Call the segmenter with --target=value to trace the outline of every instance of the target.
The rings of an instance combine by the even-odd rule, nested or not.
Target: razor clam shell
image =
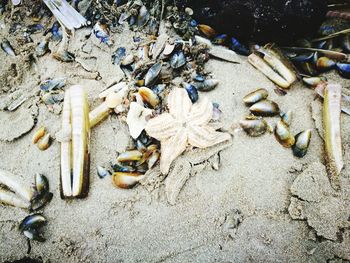
[[[249,55],[248,58],[249,63],[253,65],[256,68],[268,78],[276,84],[281,87],[286,89],[290,87],[291,84],[283,78],[277,73],[261,58],[257,55],[253,53],[254,54]]]
[[[214,47],[210,48],[208,52],[212,57],[220,59],[228,62],[235,63],[240,63],[241,61],[241,60],[237,54],[233,51],[225,47],[221,46],[212,46]]]
[[[324,91],[323,119],[324,130],[325,144],[325,148],[326,166],[329,173],[331,177],[339,175],[344,165],[342,155],[343,154],[342,150],[341,131],[340,127],[341,97],[341,86],[337,84],[328,84]]]
[[[97,107],[89,113],[89,121],[90,129],[98,124],[108,117],[109,115],[112,111],[113,110],[109,107],[108,106],[106,102],[103,102]]]
[[[73,169],[73,173],[72,196],[82,198],[87,197],[89,185],[89,159],[90,161],[89,152],[90,126],[89,125],[89,109],[87,100],[87,96],[82,86],[77,85],[70,88],[71,109],[72,129],[72,149]]]
[[[20,198],[15,194],[11,192],[0,189],[0,203],[17,207],[22,208],[29,209],[31,204],[30,203],[29,201],[24,200]]]
[[[70,134],[69,140],[62,141],[60,148],[61,152],[60,163],[60,186],[61,198],[70,197],[72,196],[72,186],[71,171],[72,167],[71,166],[71,156],[72,152],[71,145],[71,110],[70,93],[70,89],[65,92],[64,104],[63,102],[62,119],[61,125],[62,127],[62,133]]]
[[[31,201],[34,195],[34,193],[30,187],[23,184],[19,181],[17,176],[7,171],[0,169],[0,185],[4,185],[5,186],[14,192],[25,200],[29,202]]]

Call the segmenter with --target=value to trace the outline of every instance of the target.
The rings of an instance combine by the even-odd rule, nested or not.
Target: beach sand
[[[324,166],[322,131],[322,101],[316,97],[314,91],[299,83],[294,84],[284,97],[274,93],[275,86],[242,57],[242,64],[236,64],[210,59],[205,68],[221,82],[216,89],[207,93],[199,93],[220,104],[223,127],[231,131],[249,111],[242,101],[243,96],[259,87],[269,90],[269,98],[277,102],[283,111],[293,110],[291,129],[294,134],[306,129],[312,129],[312,140],[307,155],[301,159],[294,157],[291,150],[282,147],[271,133],[253,139],[240,130],[234,132],[232,143],[220,151],[204,151],[190,157],[191,152],[187,153],[174,163],[179,176],[189,177],[174,205],[168,203],[162,176],[147,181],[131,190],[118,189],[113,186],[110,177],[99,179],[96,173],[96,165],[108,166],[109,162],[114,161],[118,152],[124,151],[129,138],[128,127],[115,116],[111,116],[91,131],[91,155],[90,190],[87,198],[80,200],[61,200],[59,193],[60,161],[59,143],[55,140],[49,149],[43,152],[31,143],[34,130],[44,124],[53,136],[60,128],[60,115],[47,109],[38,99],[39,82],[48,78],[68,77],[66,88],[74,84],[82,84],[88,93],[90,107],[94,108],[101,102],[97,95],[111,83],[120,81],[123,77],[122,72],[111,63],[111,55],[118,46],[126,46],[130,51],[133,36],[137,33],[126,30],[113,36],[115,43],[111,49],[94,38],[85,39],[91,30],[86,28],[77,31],[70,42],[69,50],[75,54],[79,63],[62,63],[55,60],[48,54],[41,58],[28,70],[23,70],[21,56],[12,58],[0,52],[0,77],[9,81],[2,81],[0,96],[2,101],[15,92],[20,92],[29,97],[15,112],[0,111],[0,168],[10,171],[27,184],[32,184],[34,173],[42,173],[49,178],[53,199],[42,211],[49,223],[44,228],[45,243],[31,242],[31,253],[27,255],[27,241],[17,228],[20,221],[27,215],[27,211],[12,207],[0,205],[0,262],[14,261],[27,256],[45,262],[346,262],[350,261],[350,169],[350,117],[342,114],[342,125],[345,167],[341,175],[341,191],[335,192],[330,186]],[[350,83],[332,72],[327,75],[329,81],[341,83],[344,88],[349,88]],[[0,39],[6,36],[17,47],[12,37],[7,35],[4,28],[0,34]],[[274,124],[278,118],[268,118],[269,123]],[[9,77],[14,71],[18,74],[17,79]],[[95,81],[97,71],[101,79]],[[12,64],[17,65],[18,70],[14,70]],[[212,169],[219,164],[219,170]]]

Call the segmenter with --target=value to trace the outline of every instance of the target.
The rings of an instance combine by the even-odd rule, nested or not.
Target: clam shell
[[[310,143],[311,137],[311,130],[309,129],[298,133],[295,137],[295,143],[292,147],[292,149],[294,156],[301,158],[305,156],[307,152]]]
[[[240,121],[240,125],[243,129],[249,136],[256,137],[263,135],[267,130],[268,127],[266,121],[262,118],[259,118],[255,119],[247,119]]]
[[[144,129],[147,123],[147,118],[152,114],[152,110],[144,108],[136,102],[132,102],[130,105],[130,109],[127,116],[127,123],[129,127],[130,134],[134,139],[138,138]]]

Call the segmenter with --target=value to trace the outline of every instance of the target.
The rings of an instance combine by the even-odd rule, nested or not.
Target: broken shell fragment
[[[117,93],[112,92],[108,94],[105,101],[107,106],[112,109],[121,104],[122,102],[122,96],[118,93]]]
[[[339,175],[344,165],[342,157],[342,150],[341,133],[340,124],[341,90],[341,86],[337,84],[328,84],[324,91],[323,116],[323,121],[325,136],[325,152],[327,165],[326,166],[329,173],[331,177]]]
[[[140,151],[136,150],[131,150],[133,151],[127,151],[122,153],[117,157],[117,161],[122,163],[125,162],[140,161],[142,159],[143,155]]]
[[[153,108],[155,108],[160,102],[160,101],[157,95],[150,89],[146,87],[143,87],[139,88],[138,92],[142,98],[143,102],[147,103],[149,105]]]
[[[139,104],[135,102],[130,103],[130,108],[127,117],[127,122],[129,129],[130,134],[134,139],[138,138],[144,129],[147,123],[147,119],[151,114],[152,116],[152,111],[151,109],[147,109],[143,107]]]
[[[89,121],[90,129],[95,126],[109,116],[109,115],[112,111],[113,110],[109,107],[108,106],[106,102],[103,102],[97,107],[89,113]]]
[[[140,183],[138,182],[145,176],[141,176],[140,173],[131,173],[119,172],[115,172],[112,177],[113,182],[115,186],[119,188],[128,189],[133,188],[136,184]]]
[[[42,126],[36,131],[35,132],[32,139],[33,144],[36,144],[46,133],[46,128],[43,126]]]
[[[267,130],[268,126],[266,121],[262,118],[256,118],[250,119],[252,118],[248,118],[244,120],[242,120],[240,121],[240,125],[243,129],[248,135],[253,137],[257,137],[264,134]]]
[[[278,105],[274,102],[269,100],[262,100],[252,105],[249,109],[251,112],[252,113],[257,116],[264,116],[268,117],[269,116],[274,116],[278,114],[279,114],[280,110]]]
[[[278,142],[283,146],[287,148],[289,148],[293,146],[295,142],[295,138],[293,134],[291,132],[288,126],[281,120],[277,123],[277,124],[275,128],[275,136]]]
[[[262,100],[267,98],[268,96],[268,91],[266,89],[262,88],[260,89],[258,89],[248,94],[243,98],[243,102],[248,105],[253,105],[253,104],[258,102]]]
[[[292,149],[294,156],[301,158],[305,156],[308,150],[311,138],[311,130],[309,129],[298,133],[295,137],[295,143],[292,147]]]
[[[37,143],[37,146],[39,150],[44,151],[49,148],[49,147],[51,144],[51,135],[48,133],[42,137]]]

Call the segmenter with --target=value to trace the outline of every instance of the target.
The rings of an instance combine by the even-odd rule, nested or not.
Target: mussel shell
[[[192,102],[193,103],[197,102],[199,98],[198,90],[197,89],[194,85],[186,83],[184,83],[184,87],[186,90],[190,99]]]
[[[343,49],[343,52],[348,53],[350,53],[350,34],[347,34],[343,36],[341,40],[341,45]]]
[[[309,129],[310,130],[306,130],[299,133],[295,136],[295,143],[292,147],[292,149],[294,156],[301,158],[305,156],[308,150],[311,138],[311,130]]]
[[[257,116],[262,116],[266,117],[278,115],[280,111],[278,104],[272,101],[268,100],[262,100],[252,105],[249,109],[251,112],[252,113]]]
[[[22,231],[30,229],[34,229],[39,228],[45,225],[47,222],[46,218],[41,214],[40,213],[38,214],[33,214],[26,217],[22,220],[19,226],[19,230]]]
[[[54,53],[53,56],[55,59],[59,61],[68,63],[69,62],[73,62],[75,59],[75,55],[73,53],[66,51],[65,51],[61,53]]]
[[[343,77],[349,79],[350,79],[350,63],[337,63],[336,66],[337,69],[339,74]]]
[[[260,89],[258,89],[248,94],[243,98],[243,102],[248,105],[253,105],[253,104],[258,102],[262,100],[267,98],[268,96],[268,91],[266,89],[262,88]]]
[[[130,189],[134,187],[142,178],[141,174],[139,173],[129,173],[117,172],[113,174],[112,178],[113,182],[116,187],[126,189]]]
[[[317,76],[319,73],[316,67],[313,63],[308,62],[304,62],[302,63],[298,63],[299,68],[303,71],[302,72],[310,76]]]
[[[97,166],[97,174],[101,179],[111,174],[110,173],[108,170],[101,166]]]
[[[123,47],[119,47],[112,56],[112,60],[113,64],[118,65],[120,65],[122,61],[126,55],[126,49]]]
[[[143,102],[147,103],[149,105],[153,108],[157,107],[159,105],[160,101],[160,100],[157,94],[156,94],[150,89],[146,87],[141,87],[138,92],[142,98]]]
[[[231,36],[230,48],[237,53],[241,55],[248,56],[250,53],[249,49],[248,49],[237,40],[236,38],[232,37]]]
[[[41,174],[37,173],[35,176],[35,186],[36,190],[39,195],[40,196],[49,191],[49,183],[47,177]]]
[[[57,89],[59,89],[65,86],[65,84],[66,78],[59,78],[55,79],[49,79],[44,81],[40,83],[40,90],[45,91],[49,91]]]
[[[330,59],[326,57],[319,57],[316,64],[317,69],[321,71],[326,71],[330,70],[334,68],[336,64],[336,62],[331,59]]]
[[[219,83],[219,81],[215,79],[207,79],[202,82],[199,82],[195,84],[195,85],[198,90],[198,91],[202,91],[205,92],[210,91],[216,88]]]
[[[181,51],[177,51],[171,56],[170,61],[170,65],[173,69],[177,69],[185,65],[186,63],[186,58],[183,52]]]
[[[200,24],[197,26],[199,31],[207,37],[209,38],[213,38],[216,34],[216,31],[211,27],[207,25],[201,24]]]
[[[283,146],[287,148],[289,148],[293,146],[295,142],[295,138],[293,134],[291,132],[288,126],[281,120],[277,123],[277,124],[275,128],[275,136],[278,142]]]
[[[117,161],[122,163],[125,162],[140,161],[142,159],[143,155],[140,151],[136,150],[131,150],[133,151],[127,151],[120,154],[119,155],[117,158]]]
[[[162,67],[162,63],[160,62],[156,63],[148,70],[148,71],[145,76],[145,83],[144,83],[146,87],[153,85],[157,80],[161,71]]]
[[[49,46],[48,45],[49,43],[46,39],[44,40],[38,44],[38,45],[35,50],[35,53],[37,57],[40,57],[45,55],[49,50]]]
[[[256,137],[263,135],[267,130],[268,126],[266,122],[263,118],[259,118],[255,119],[247,119],[240,121],[240,125],[243,129],[249,136]]]
[[[51,201],[53,197],[53,193],[46,191],[48,192],[44,192],[41,196],[36,197],[32,202],[31,207],[31,211],[36,211],[44,207],[45,205]]]
[[[25,237],[31,240],[34,240],[40,242],[44,242],[46,239],[41,235],[37,229],[26,229],[28,230],[24,230],[23,233]]]
[[[1,44],[1,47],[5,53],[11,56],[16,56],[15,52],[10,43],[6,38]]]
[[[150,18],[150,14],[147,8],[145,7],[147,6],[142,6],[140,9],[139,14],[137,18],[137,25],[138,27],[142,27],[146,25]]]
[[[304,62],[308,62],[313,58],[314,54],[315,53],[309,52],[311,53],[306,53],[300,54],[296,56],[290,58],[292,62],[297,62],[299,63]]]
[[[217,36],[212,40],[213,45],[214,44],[221,45],[224,45],[226,43],[228,35],[226,34],[221,34]]]
[[[111,166],[114,172],[122,172],[131,173],[136,172],[136,167],[126,165],[118,163],[114,164],[111,165]]]

